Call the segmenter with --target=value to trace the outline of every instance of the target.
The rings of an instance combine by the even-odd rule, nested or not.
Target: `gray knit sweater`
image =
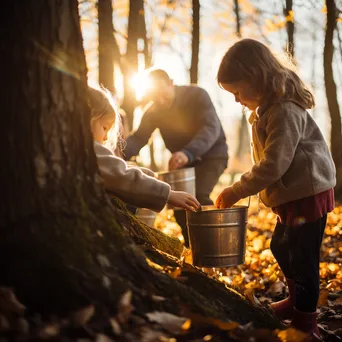
[[[159,128],[162,137],[167,148],[172,153],[179,151],[185,152],[189,159],[189,164],[196,160],[203,159],[228,159],[227,145],[225,136],[222,126],[212,102],[207,92],[203,89],[194,85],[189,86],[175,86],[175,100],[169,109],[157,109],[153,106],[148,106],[145,111],[139,127],[133,134],[128,137],[126,146],[124,151],[125,159],[128,160],[133,156],[137,156],[140,150],[148,141],[155,129]]]
[[[99,169],[105,188],[127,203],[137,207],[141,207],[151,209],[155,211],[159,211],[163,209],[168,200],[170,193],[170,187],[168,184],[158,180],[153,176],[154,174],[151,170],[127,165],[127,163],[122,159],[113,155],[111,151],[104,146],[97,142],[94,142],[94,147]]]
[[[332,188],[336,185],[336,169],[327,145],[316,123],[307,111],[297,103],[289,101],[285,101],[272,104],[257,113],[253,112],[249,120],[252,125],[252,143],[254,166],[250,171],[243,174],[240,180],[233,185],[233,191],[241,198],[260,193],[261,200],[269,207],[274,207],[295,200],[311,196]]]

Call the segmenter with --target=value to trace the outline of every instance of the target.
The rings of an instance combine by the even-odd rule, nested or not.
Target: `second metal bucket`
[[[237,265],[244,263],[245,256],[246,234],[246,229],[248,213],[248,206],[236,206],[226,209],[218,209],[213,206],[203,206],[202,211],[194,212],[187,211],[187,220],[188,230],[194,265],[204,267],[227,267]]]
[[[191,194],[194,196],[196,195],[195,186],[195,170],[194,166],[189,168],[185,168],[164,172],[158,172],[158,179],[167,183],[170,185],[172,190],[177,191],[183,191]]]
[[[195,170],[194,166],[189,168],[185,168],[173,170],[172,171],[160,172],[158,174],[158,179],[159,179],[167,183],[171,186],[172,190],[179,191],[184,191],[189,193],[195,196]]]

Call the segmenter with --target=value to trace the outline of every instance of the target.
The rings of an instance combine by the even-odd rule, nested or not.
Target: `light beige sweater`
[[[252,125],[252,149],[254,165],[250,171],[243,174],[240,180],[233,185],[233,190],[238,197],[242,198],[259,193],[261,199],[266,206],[273,207],[295,200],[311,196],[330,189],[336,185],[336,169],[327,145],[316,123],[307,111],[295,102],[286,101],[273,104],[262,113],[252,112],[249,121]]]
[[[170,193],[170,186],[166,183],[156,179],[153,172],[149,169],[130,166],[122,159],[114,155],[109,149],[97,142],[94,142],[94,148],[99,169],[105,188],[127,203],[137,207],[149,208],[155,211],[159,211],[163,209],[168,200]]]

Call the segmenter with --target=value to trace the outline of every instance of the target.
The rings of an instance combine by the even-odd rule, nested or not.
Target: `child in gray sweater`
[[[116,148],[118,134],[119,120],[118,111],[109,93],[102,89],[89,88],[89,96],[91,111],[91,128],[94,140],[94,147],[99,169],[105,188],[128,204],[133,206],[147,208],[156,211],[161,211],[166,204],[168,203],[174,206],[188,210],[196,210],[200,205],[196,198],[185,192],[171,190],[168,184],[156,179],[153,172],[149,169],[130,166],[122,159],[114,155],[110,148],[108,148],[103,145],[110,137],[112,147]]]
[[[289,289],[289,297],[282,301],[270,304],[274,314],[282,319],[292,319],[292,326],[312,335],[319,335],[316,309],[319,292],[319,263],[320,249],[328,213],[334,209],[334,187],[336,183],[336,169],[327,145],[316,123],[306,110],[314,107],[314,97],[295,72],[279,61],[265,45],[253,39],[243,39],[233,45],[223,57],[217,76],[218,83],[225,90],[234,95],[236,101],[249,108],[252,112],[249,121],[252,126],[252,151],[254,162],[253,168],[242,175],[240,180],[222,191],[215,203],[218,208],[228,208],[242,198],[259,193],[261,200],[277,214],[278,221],[274,231],[270,247],[285,276]]]

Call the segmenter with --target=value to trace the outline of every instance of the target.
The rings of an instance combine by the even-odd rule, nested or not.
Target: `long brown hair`
[[[307,87],[301,80],[294,70],[292,63],[288,60],[285,62],[276,57],[269,48],[257,40],[249,39],[242,39],[233,45],[224,55],[218,70],[217,79],[219,85],[233,83],[243,81],[249,84],[252,88],[256,90],[262,101],[271,96],[281,99],[295,100],[299,102],[307,109],[313,108],[315,104],[314,96]]]

